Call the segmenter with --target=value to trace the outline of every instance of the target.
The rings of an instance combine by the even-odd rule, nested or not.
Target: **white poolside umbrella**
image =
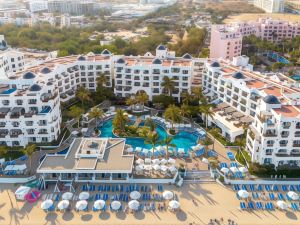
[[[138,210],[140,203],[136,200],[132,200],[128,203],[128,207],[133,210]]]
[[[80,133],[78,131],[74,130],[74,132],[73,130],[71,134],[74,135],[78,135]]]
[[[157,159],[153,159],[152,162],[152,164],[159,164],[160,162],[160,160],[156,158]]]
[[[62,199],[65,200],[71,200],[73,196],[73,193],[69,192],[65,192],[64,194],[63,192]]]
[[[80,193],[78,198],[80,199],[78,200],[85,200],[89,199],[89,195],[90,196],[88,192],[82,192]]]
[[[184,154],[185,152],[183,148],[179,148],[177,152],[180,154]]]
[[[178,201],[174,200],[173,200],[169,202],[169,207],[172,209],[178,209],[180,207],[180,203]]]
[[[146,154],[150,151],[148,149],[144,148],[143,148],[142,152],[145,154]]]
[[[248,198],[249,197],[249,193],[245,190],[242,190],[238,191],[238,196],[242,198]]]
[[[225,167],[223,167],[222,169],[221,167],[221,172],[226,173],[230,172],[229,171],[229,169]]]
[[[133,148],[131,147],[130,147],[126,149],[128,153],[132,153],[133,152]]]
[[[279,208],[283,210],[286,210],[288,208],[288,204],[286,202],[282,201],[277,201],[277,203],[276,203]]]
[[[167,172],[168,168],[167,166],[163,165],[161,167],[161,171],[163,172]]]
[[[105,205],[106,204],[104,200],[97,200],[94,202],[94,206],[93,207],[98,210],[103,209]]]
[[[209,162],[207,158],[202,158],[202,162],[206,164],[210,163]]]
[[[168,168],[171,173],[173,173],[177,171],[177,168],[173,165]]]
[[[163,146],[160,145],[154,148],[158,151],[160,151],[164,150]]]
[[[89,203],[85,200],[81,200],[76,202],[76,206],[75,206],[77,210],[81,211],[85,209],[86,209],[86,208],[88,204]]]
[[[157,164],[156,164],[152,166],[154,170],[158,171],[162,168]]]
[[[145,165],[144,168],[144,170],[149,171],[153,170],[152,169],[152,166],[150,165]]]
[[[160,164],[163,165],[167,164],[168,161],[164,158],[160,160]]]
[[[135,168],[136,171],[139,172],[144,170],[144,166],[142,165],[137,165]]]
[[[292,191],[290,191],[286,194],[293,200],[298,200],[299,199],[299,195],[296,193]]]
[[[168,161],[169,164],[175,164],[176,163],[175,159],[171,158],[169,158]]]
[[[234,174],[235,173],[239,171],[237,167],[230,167],[230,172],[231,170]]]
[[[118,201],[114,201],[111,203],[111,207],[113,210],[117,210],[120,209],[121,205],[122,204]]]
[[[163,194],[163,198],[167,200],[169,200],[173,198],[174,196],[174,194],[170,191],[164,191]]]
[[[144,164],[144,160],[140,158],[135,161],[137,165],[138,164]]]
[[[145,158],[145,164],[151,164],[151,158]]]
[[[70,204],[68,200],[63,200],[59,202],[57,206],[57,207],[59,210],[63,210],[67,208],[68,208],[69,204]]]
[[[46,199],[48,200],[43,201],[41,205],[41,207],[43,210],[47,210],[53,205],[53,201],[50,199]]]
[[[141,152],[142,150],[142,148],[140,147],[136,147],[135,150],[137,152]]]
[[[245,167],[239,167],[238,170],[243,173],[245,173],[249,170]]]
[[[130,198],[134,200],[136,200],[140,198],[141,196],[140,192],[136,191],[132,191],[130,194]]]

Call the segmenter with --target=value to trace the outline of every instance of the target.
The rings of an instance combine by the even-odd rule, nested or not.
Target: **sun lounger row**
[[[264,207],[262,202],[255,202],[251,201],[247,203],[245,202],[240,202],[240,208],[243,210],[249,209],[252,210],[258,209],[259,210],[264,210],[262,209],[269,210],[273,210],[275,209],[273,204],[272,202],[268,202],[264,204]]]
[[[243,184],[241,189],[240,186],[241,185],[236,184],[232,186],[234,190],[237,191],[242,189],[247,191],[249,190],[253,192],[254,191],[260,191],[275,192],[282,191],[286,192],[291,191],[296,191],[300,192],[300,185],[264,185],[258,184],[260,185],[248,184],[250,185]],[[222,168],[227,166],[227,164],[221,163],[220,166]]]
[[[97,189],[94,184],[90,185],[84,184],[81,189],[83,191],[87,191],[92,192],[97,190],[99,192],[128,192],[136,191],[143,192],[150,192],[152,191],[152,187],[151,186],[135,184],[134,186],[134,184],[127,186],[122,185],[124,184],[116,185],[99,185]]]

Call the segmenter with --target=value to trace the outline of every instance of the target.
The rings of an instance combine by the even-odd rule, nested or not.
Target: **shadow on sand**
[[[108,220],[110,217],[110,213],[106,212],[102,212],[99,214],[99,218],[102,220]]]
[[[297,220],[298,219],[296,214],[295,213],[291,211],[287,211],[286,214],[287,217],[292,220]]]
[[[180,221],[186,221],[187,219],[187,214],[182,210],[181,210],[177,212],[176,215],[177,219]]]
[[[66,221],[71,221],[74,217],[74,216],[73,212],[66,212],[62,215],[62,219]]]
[[[124,212],[117,212],[116,215],[117,218],[121,220],[125,220],[126,218],[126,213]]]
[[[93,215],[91,214],[85,214],[81,216],[81,220],[84,221],[90,221],[93,217]]]
[[[135,218],[139,220],[143,220],[145,217],[145,213],[143,212],[136,212],[134,215]]]

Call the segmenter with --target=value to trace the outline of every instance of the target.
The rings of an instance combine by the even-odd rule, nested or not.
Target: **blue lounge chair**
[[[289,188],[290,191],[294,191],[295,193],[295,189],[293,185],[290,185]]]
[[[259,184],[257,190],[259,191],[263,191],[263,189],[262,185]]]
[[[286,192],[286,198],[288,201],[292,201],[292,200],[288,195]]]
[[[246,209],[246,205],[245,202],[240,202],[240,207],[243,211],[244,210]]]
[[[295,186],[297,187],[296,188],[299,193],[300,191],[300,184]]]
[[[282,194],[280,193],[278,193],[277,197],[279,198],[277,199],[284,201],[285,200]]]
[[[235,160],[234,154],[231,152],[227,152],[227,155],[230,160]]]
[[[273,186],[272,190],[278,192],[279,190],[278,186],[277,185],[273,185]]]
[[[271,191],[271,189],[270,185],[265,185],[265,190],[269,192]]]
[[[288,190],[286,185],[282,185],[282,191],[287,192]]]
[[[237,184],[236,184],[233,186],[235,191],[239,191],[240,190],[240,186]]]
[[[242,190],[246,190],[247,192],[247,187],[244,183],[242,186]]]
[[[255,191],[255,185],[251,184],[250,183],[249,187],[252,192]]]
[[[275,199],[274,193],[269,193],[269,196],[272,201],[276,200]]]

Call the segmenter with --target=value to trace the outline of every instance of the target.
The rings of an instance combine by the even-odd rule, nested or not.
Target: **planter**
[[[168,135],[171,136],[176,136],[174,135],[179,134],[177,133],[179,132],[174,129],[168,129],[166,130]]]

